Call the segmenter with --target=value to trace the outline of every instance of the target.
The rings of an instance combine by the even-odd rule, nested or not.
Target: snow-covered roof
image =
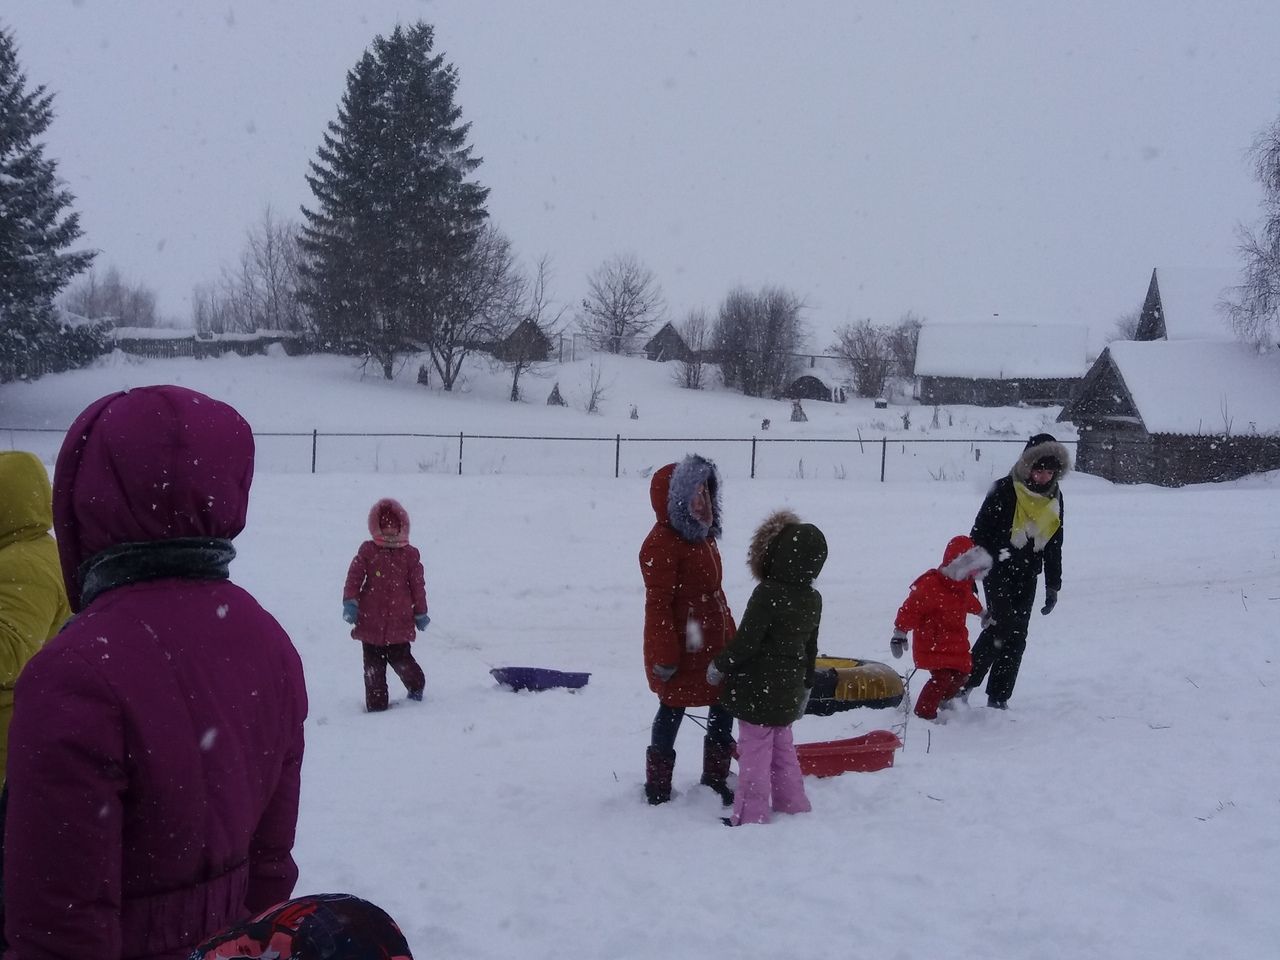
[[[186,339],[195,336],[196,331],[192,328],[150,327],[116,327],[113,331],[113,337],[117,340],[159,340]]]
[[[1082,377],[1088,368],[1087,342],[1089,329],[1084,325],[981,322],[977,323],[927,323],[920,330],[915,371],[916,376],[955,377],[978,379],[1042,379]]]
[[[1156,275],[1167,333],[1171,340],[1188,339],[1210,339],[1231,340],[1231,330],[1219,310],[1219,303],[1239,280],[1238,272],[1221,268],[1175,266],[1156,268]]]
[[[1222,434],[1228,427],[1232,435],[1280,434],[1280,350],[1259,354],[1254,348],[1234,341],[1198,340],[1173,340],[1144,342],[1116,341],[1109,346],[1110,355],[1132,397],[1148,432],[1185,435]]]

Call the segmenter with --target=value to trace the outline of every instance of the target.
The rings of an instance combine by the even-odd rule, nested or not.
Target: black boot
[[[703,772],[700,783],[709,787],[720,797],[724,806],[733,805],[734,794],[727,783],[732,757],[732,744],[722,744],[706,736],[704,740]]]
[[[649,804],[656,805],[671,801],[672,781],[676,756],[675,751],[654,746],[649,746],[646,755],[646,773],[645,794]]]

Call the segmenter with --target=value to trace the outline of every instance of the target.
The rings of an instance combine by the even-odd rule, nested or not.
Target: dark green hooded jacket
[[[759,582],[750,599],[733,641],[713,662],[726,676],[721,702],[737,719],[762,726],[787,726],[796,719],[807,689],[812,684],[822,603],[821,596],[812,585],[827,558],[827,544],[821,531],[811,524],[804,524],[790,511],[779,511],[767,519],[755,533],[747,561]]]

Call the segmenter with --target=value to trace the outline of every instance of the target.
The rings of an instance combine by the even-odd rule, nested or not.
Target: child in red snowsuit
[[[896,616],[890,645],[893,656],[900,659],[907,644],[907,631],[914,631],[913,657],[916,667],[932,673],[915,703],[916,716],[936,721],[939,707],[960,691],[971,670],[972,663],[966,621],[967,614],[982,614],[983,610],[973,583],[984,576],[992,566],[992,557],[967,536],[956,536],[946,545],[942,565],[923,574],[914,581]]]
[[[411,700],[422,700],[425,683],[424,673],[409,649],[417,631],[424,631],[430,620],[427,611],[424,571],[419,551],[408,542],[410,527],[408,513],[395,499],[383,498],[373,505],[368,517],[368,528],[372,538],[362,543],[350,565],[343,591],[343,619],[354,626],[350,636],[362,643],[366,705],[368,712],[384,711],[388,705],[386,670],[388,663],[403,682]]]

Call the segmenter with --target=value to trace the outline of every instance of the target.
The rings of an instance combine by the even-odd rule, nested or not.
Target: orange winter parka
[[[667,464],[652,476],[650,494],[657,521],[641,546],[639,561],[645,587],[644,666],[647,683],[663,704],[676,707],[708,706],[717,702],[721,691],[706,681],[707,666],[733,638],[736,627],[722,588],[723,568],[716,541],[720,533],[719,477],[713,462],[692,454],[678,464]],[[691,516],[689,503],[695,489],[705,482],[712,504],[712,524],[707,530]],[[676,666],[676,673],[664,682],[652,673],[656,665]]]

